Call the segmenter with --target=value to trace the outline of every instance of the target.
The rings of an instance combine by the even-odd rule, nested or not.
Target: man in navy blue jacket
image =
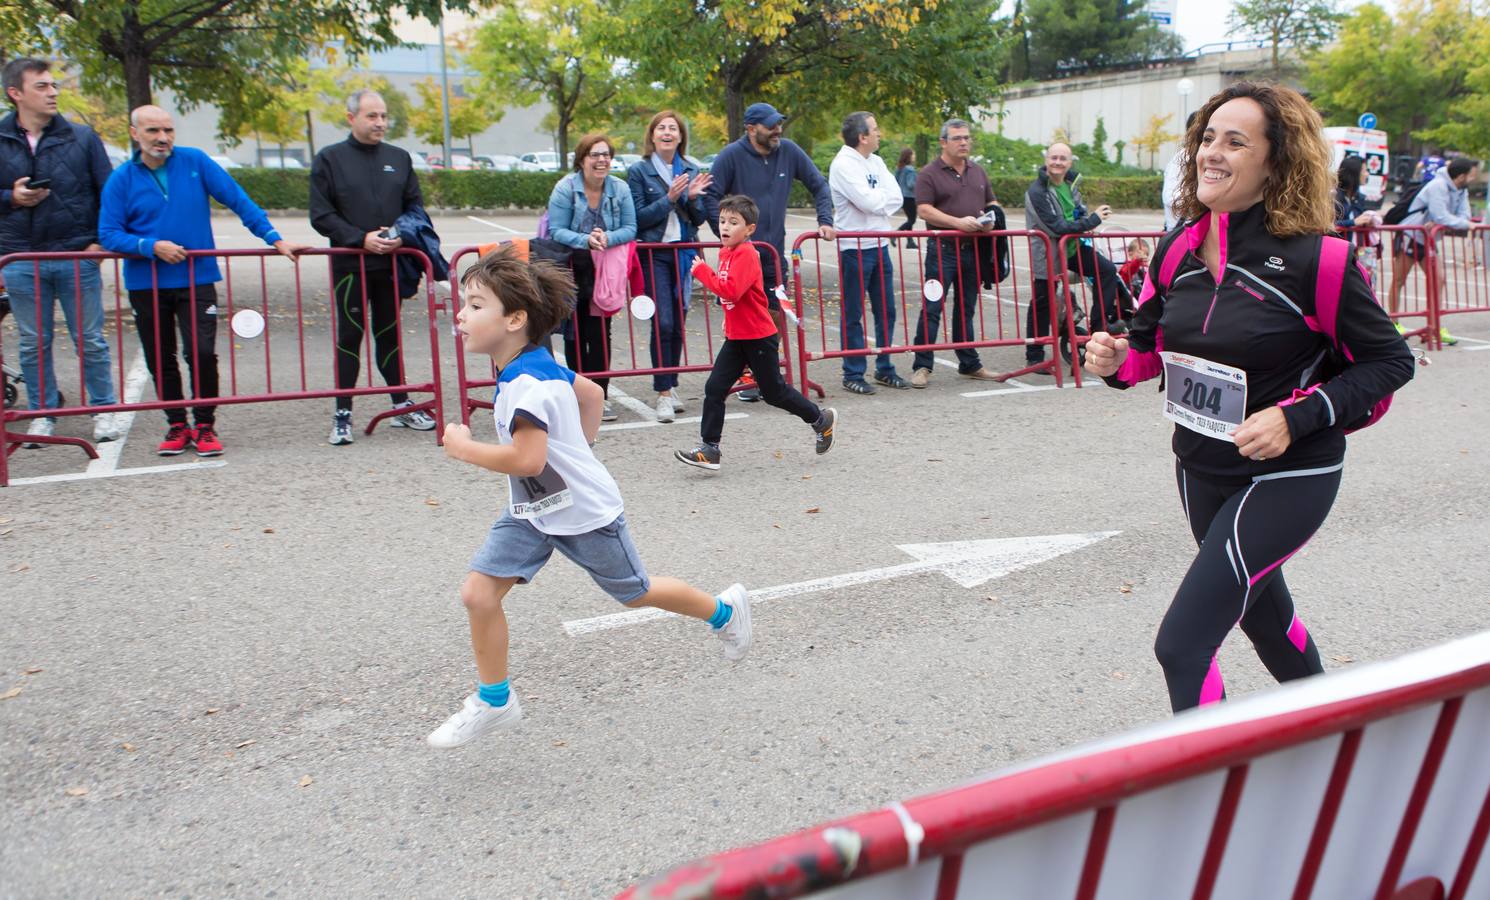
[[[14,111],[0,120],[0,256],[13,253],[97,251],[99,195],[112,170],[100,137],[84,125],[70,123],[56,111],[60,86],[45,59],[21,58],[7,63],[0,78]],[[0,278],[9,290],[20,339],[20,356],[30,410],[58,408],[61,399],[51,353],[56,305],[60,304],[74,342],[81,345],[87,404],[106,407],[117,402],[111,367],[110,347],[103,334],[103,311],[98,260],[27,260],[6,264]],[[94,417],[94,441],[109,441],[119,437],[113,415],[104,412]],[[45,436],[53,434],[53,418],[33,418],[28,434]]]
[[[291,259],[306,247],[285,241],[270,223],[267,216],[222,168],[199,149],[176,146],[172,116],[157,106],[141,106],[131,113],[130,134],[139,147],[131,161],[115,171],[103,189],[98,236],[106,249],[134,256],[124,262],[124,277],[147,364],[161,401],[178,401],[185,397],[176,358],[175,332],[179,329],[196,399],[218,397],[218,369],[215,342],[217,315],[215,283],[222,280],[215,256],[209,255],[188,259],[188,251],[215,249],[209,198],[234,211],[249,231]],[[195,428],[188,426],[185,408],[166,409],[169,430],[157,453],[174,457],[193,444],[199,456],[220,456],[224,449],[215,431],[215,406],[199,405],[194,408]]]
[[[786,117],[768,103],[756,103],[748,107],[744,116],[745,135],[720,151],[711,167],[712,183],[706,195],[705,206],[711,228],[719,235],[718,203],[724,197],[737,193],[751,198],[758,206],[759,216],[753,240],[771,245],[777,251],[775,256],[765,250],[760,253],[765,292],[772,314],[781,328],[784,320],[773,287],[786,281],[785,221],[789,196],[793,180],[800,181],[813,197],[821,240],[835,241],[832,197],[829,183],[805,152],[791,140],[781,137]],[[741,400],[759,400],[759,392],[752,388],[741,394]]]

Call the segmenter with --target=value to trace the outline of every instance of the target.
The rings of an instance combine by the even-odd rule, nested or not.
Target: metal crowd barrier
[[[1463,233],[1455,233],[1441,226],[1435,226],[1430,234],[1440,265],[1441,279],[1435,279],[1436,291],[1434,309],[1437,325],[1444,327],[1443,317],[1465,313],[1490,312],[1490,246],[1490,224],[1476,224]]]
[[[330,295],[326,309],[333,323],[325,356],[317,355],[306,333],[308,310],[304,299],[303,260],[309,257],[366,257],[361,250],[320,248],[306,249],[293,263],[294,294],[292,307],[270,294],[268,260],[282,258],[274,249],[188,251],[188,274],[194,273],[194,259],[219,258],[223,278],[217,288],[219,332],[213,349],[225,345],[226,371],[220,371],[218,397],[196,399],[202,388],[196,316],[192,316],[186,340],[177,349],[177,358],[189,361],[190,379],[182,378],[183,400],[163,402],[163,373],[154,378],[155,397],[128,402],[125,394],[129,369],[127,362],[143,349],[140,341],[125,333],[136,331],[125,323],[134,316],[117,263],[126,257],[111,253],[19,253],[0,257],[0,267],[31,261],[61,261],[73,264],[73,307],[78,323],[82,322],[83,291],[79,276],[84,265],[114,263],[112,303],[103,295],[103,339],[110,344],[110,373],[119,402],[108,406],[89,405],[83,333],[72,343],[77,359],[77,380],[57,378],[64,405],[50,409],[29,409],[29,402],[4,409],[0,416],[4,450],[0,455],[0,487],[9,484],[9,457],[24,443],[73,445],[98,458],[91,441],[80,437],[27,435],[11,425],[38,418],[189,408],[404,392],[415,395],[413,409],[428,411],[436,420],[435,438],[442,438],[443,412],[437,315],[440,305],[434,292],[431,264],[421,251],[399,248],[396,255],[414,258],[422,270],[432,369],[427,380],[411,381],[402,366],[404,344],[402,327],[398,329],[401,384],[374,386],[373,321],[362,279],[364,387],[336,388],[334,366],[336,355],[334,276],[328,276]],[[229,323],[244,309],[257,313],[264,327],[253,339],[236,336]],[[45,317],[52,304],[42,302],[41,266],[32,266],[36,322]],[[234,268],[234,260],[245,260],[259,275],[245,296],[243,265]],[[369,434],[383,418],[412,411],[405,408],[378,412],[364,427]],[[281,358],[277,374],[274,349],[287,341],[293,352],[288,360]],[[38,354],[38,381],[45,385],[49,354]],[[158,315],[155,333],[150,338],[158,359],[163,348]],[[158,272],[153,268],[152,305],[159,306]],[[185,290],[194,309],[198,285]],[[53,352],[67,343],[54,339]],[[398,294],[397,264],[392,278]],[[284,363],[289,362],[290,374],[283,374]],[[20,302],[12,292],[12,309]],[[287,328],[276,324],[290,318]]]
[[[1439,277],[1442,267],[1433,226],[1382,225],[1377,227],[1359,226],[1339,230],[1357,246],[1357,260],[1369,275],[1378,300],[1391,317],[1402,327],[1405,338],[1419,338],[1431,349],[1439,348],[1438,306],[1441,286]]]
[[[622,900],[824,896],[842,900],[972,900],[976,898],[1228,898],[1427,900],[1490,897],[1490,861],[1485,858],[1490,825],[1490,631],[1386,662],[1359,666],[1292,683],[997,772],[974,782],[677,867],[623,891]]]
[[[724,340],[723,317],[712,294],[696,287],[688,270],[678,271],[678,277],[691,299],[686,309],[682,291],[669,298],[656,297],[646,260],[642,260],[647,295],[653,300],[653,308],[647,318],[639,318],[630,304],[610,317],[624,321],[624,333],[614,338],[610,329],[601,333],[607,364],[603,369],[587,368],[581,359],[565,359],[567,367],[591,379],[613,379],[667,374],[706,373],[711,371],[718,344]],[[454,353],[461,422],[468,424],[472,410],[493,408],[490,397],[472,395],[493,388],[496,382],[488,360],[479,357],[474,364],[469,364],[460,334],[454,331]],[[680,363],[676,365],[652,365],[649,348],[661,344],[661,321],[655,309],[665,303],[672,303],[674,315],[685,323]],[[463,247],[451,257],[451,288],[453,309],[460,309],[460,274],[486,249],[496,245]],[[639,257],[651,252],[674,254],[676,264],[686,250],[699,252],[723,246],[717,242],[682,242],[674,243],[637,243]],[[786,383],[795,383],[789,332],[778,319],[778,331],[782,338],[780,355]],[[767,251],[774,262],[775,278],[768,290],[781,283],[781,260],[772,245],[752,241],[757,250]],[[704,341],[703,349],[689,347],[687,324],[697,330],[701,322]],[[577,331],[586,312],[576,309],[567,326]],[[556,330],[549,341],[562,337]]]
[[[1057,335],[1035,336],[1028,331],[1034,241],[1045,244],[1049,260],[1050,238],[1041,232],[1007,230],[973,233],[953,231],[838,232],[836,242],[825,242],[815,233],[804,233],[794,241],[792,252],[795,295],[803,320],[797,327],[802,380],[807,381],[807,366],[811,361],[968,349],[1039,346],[1052,352],[1046,361],[1001,373],[999,381],[1033,372],[1047,372],[1062,384]],[[864,254],[872,248],[858,247],[858,241],[888,239],[889,277],[866,278]],[[844,310],[846,300],[857,310],[865,347],[850,348],[847,328],[857,318]],[[1001,238],[1008,242],[1007,274],[1000,278],[1000,261],[993,249]],[[879,329],[876,323],[885,310],[896,314],[892,329]],[[844,281],[858,287],[859,302],[845,295]],[[971,327],[964,328],[956,319],[965,302],[970,306],[964,314]],[[1048,316],[1055,318],[1058,312],[1054,295],[1049,298]],[[823,244],[831,243],[832,260],[824,259]],[[991,255],[987,266],[980,251],[985,243]],[[919,247],[909,247],[909,240],[921,240]]]

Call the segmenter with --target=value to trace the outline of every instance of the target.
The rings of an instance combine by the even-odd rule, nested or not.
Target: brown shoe
[[[981,368],[973,372],[961,373],[963,377],[975,380],[990,381],[998,381],[998,376],[985,368]]]
[[[913,371],[909,381],[912,388],[920,389],[924,389],[928,384],[931,374],[930,369],[916,368]]]

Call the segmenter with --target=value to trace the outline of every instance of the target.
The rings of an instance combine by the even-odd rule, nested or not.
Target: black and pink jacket
[[[1176,426],[1172,446],[1182,464],[1196,472],[1225,477],[1244,477],[1338,465],[1344,460],[1346,425],[1360,421],[1382,399],[1413,378],[1413,355],[1375,298],[1365,274],[1354,263],[1344,267],[1334,331],[1342,353],[1321,329],[1315,305],[1322,237],[1310,235],[1277,239],[1266,230],[1263,203],[1240,213],[1212,214],[1168,234],[1156,249],[1130,331],[1130,352],[1116,374],[1104,380],[1111,386],[1124,389],[1162,373],[1161,350],[1176,351],[1247,371],[1247,415],[1272,406],[1282,406],[1293,441],[1282,456],[1258,462],[1242,456],[1233,444]],[[1220,229],[1220,283],[1213,278],[1199,254],[1212,222]]]

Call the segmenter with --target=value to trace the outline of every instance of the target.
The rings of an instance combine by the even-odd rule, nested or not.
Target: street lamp
[[[1188,119],[1188,99],[1194,89],[1194,82],[1189,78],[1183,78],[1176,83],[1176,91],[1182,99],[1182,109],[1183,107],[1182,121]]]

